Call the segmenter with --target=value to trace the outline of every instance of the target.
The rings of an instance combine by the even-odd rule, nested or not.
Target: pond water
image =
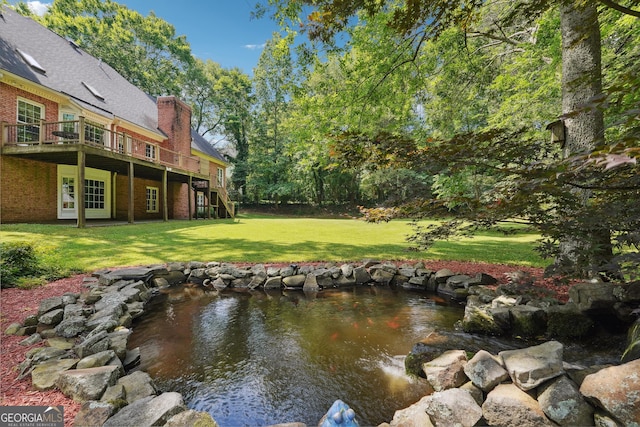
[[[510,346],[494,339],[467,335],[455,331],[454,324],[464,315],[461,307],[448,305],[434,296],[378,287],[359,287],[346,291],[325,291],[311,296],[299,291],[206,293],[199,289],[177,287],[153,299],[151,309],[135,325],[129,344],[130,348],[140,347],[142,357],[140,369],[148,372],[161,391],[176,391],[182,393],[189,408],[209,412],[221,427],[258,426],[297,421],[315,426],[336,399],[341,399],[355,410],[360,425],[377,425],[391,420],[395,411],[413,404],[432,390],[425,380],[408,378],[404,373],[404,359],[415,343],[435,331],[467,340],[492,351]]]
[[[181,392],[190,408],[209,412],[221,426],[254,426],[296,421],[315,426],[336,399],[341,399],[353,408],[361,425],[374,425],[391,420],[395,411],[414,403],[430,391],[426,381],[408,378],[404,373],[404,358],[415,343],[435,330],[450,330],[463,313],[461,308],[443,305],[426,296],[376,287],[360,287],[347,291],[325,291],[309,297],[301,291],[207,294],[201,291],[178,288],[164,298],[156,298],[150,311],[136,324],[129,342],[130,347],[140,347],[142,356],[140,369],[149,373],[160,389]]]

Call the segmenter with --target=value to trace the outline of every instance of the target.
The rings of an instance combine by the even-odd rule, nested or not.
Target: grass
[[[0,228],[0,241],[31,242],[48,263],[63,269],[75,271],[94,271],[101,268],[150,264],[174,261],[217,261],[259,263],[327,261],[358,261],[368,258],[383,260],[456,260],[544,267],[545,263],[533,250],[537,235],[523,232],[508,237],[498,233],[482,233],[473,238],[439,242],[429,252],[409,252],[406,238],[412,230],[407,221],[398,220],[383,224],[374,224],[352,219],[326,219],[253,215],[244,214],[234,220],[182,221],[159,222],[120,226],[92,227],[81,229],[65,225],[18,224],[4,225]]]

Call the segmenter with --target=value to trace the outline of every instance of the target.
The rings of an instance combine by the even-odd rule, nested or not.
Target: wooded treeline
[[[555,258],[555,270],[586,274],[597,270],[637,272],[637,251],[640,240],[640,176],[636,159],[640,152],[640,17],[638,1],[548,1],[544,0],[479,2],[420,0],[353,1],[323,0],[266,0],[256,7],[256,15],[270,14],[283,28],[268,41],[252,76],[192,57],[187,40],[166,22],[152,15],[145,17],[109,0],[56,0],[40,22],[107,62],[151,95],[176,94],[193,106],[193,126],[227,154],[234,167],[230,191],[240,202],[343,204],[368,206],[363,212],[371,220],[407,217],[439,216],[447,220],[438,228],[418,229],[412,238],[415,248],[425,248],[436,239],[516,220],[533,225],[545,237],[540,246],[542,254]],[[546,126],[555,122],[561,125],[555,141]],[[26,4],[18,4],[18,9],[27,14]]]

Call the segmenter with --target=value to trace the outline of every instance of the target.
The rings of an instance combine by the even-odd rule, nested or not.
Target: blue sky
[[[210,59],[227,68],[238,67],[247,74],[252,74],[252,69],[256,66],[264,44],[278,28],[277,24],[268,18],[252,19],[251,13],[257,0],[114,0],[146,16],[152,11],[158,16],[174,26],[178,35],[186,35],[194,56],[203,60]],[[27,1],[31,8],[42,13],[50,2],[42,1]]]

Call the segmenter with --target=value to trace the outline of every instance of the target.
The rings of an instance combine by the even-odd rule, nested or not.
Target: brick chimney
[[[168,136],[168,141],[167,148],[174,151],[187,155],[191,154],[191,108],[186,104],[174,96],[165,96],[157,98],[158,118],[158,128]]]

